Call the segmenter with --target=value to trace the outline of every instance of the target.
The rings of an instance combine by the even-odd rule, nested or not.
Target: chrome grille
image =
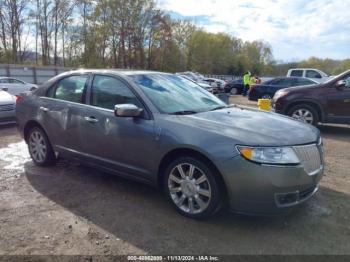
[[[0,105],[0,111],[11,111],[15,109],[15,105],[13,104],[8,104],[6,105]]]
[[[322,163],[320,151],[316,144],[312,144],[312,145],[299,146],[295,146],[294,149],[301,162],[303,166],[305,171],[310,175],[312,175],[319,171],[322,167]]]

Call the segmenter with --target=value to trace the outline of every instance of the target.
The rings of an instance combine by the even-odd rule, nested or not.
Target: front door
[[[85,151],[91,157],[100,165],[107,168],[116,169],[121,173],[129,175],[135,174],[144,179],[150,179],[151,167],[154,166],[152,156],[155,152],[155,147],[154,122],[145,112],[139,117],[116,117],[114,114],[114,107],[118,104],[133,104],[141,108],[145,107],[125,81],[114,76],[96,75],[91,86],[90,105],[87,109],[85,117],[84,140],[84,145]]]
[[[330,88],[327,99],[328,109],[328,117],[335,118],[333,119],[338,119],[342,122],[346,122],[349,123],[350,121],[350,75],[348,75],[341,79],[345,81],[345,86],[337,89],[335,86],[331,87]]]

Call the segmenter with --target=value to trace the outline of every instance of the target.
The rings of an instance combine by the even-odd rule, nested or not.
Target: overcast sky
[[[248,1],[240,0],[157,0],[161,7],[166,10],[175,18],[190,18],[209,32],[225,32],[245,40],[265,40],[271,44],[274,56],[276,60],[291,61],[303,59],[313,56],[338,59],[350,58],[350,0],[252,0]]]

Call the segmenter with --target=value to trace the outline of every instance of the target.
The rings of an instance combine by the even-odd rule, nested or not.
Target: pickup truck
[[[319,83],[323,83],[329,80],[331,77],[329,76],[325,73],[320,70],[311,68],[292,68],[294,69],[289,69],[287,73],[287,77],[303,77],[308,78],[315,81]]]

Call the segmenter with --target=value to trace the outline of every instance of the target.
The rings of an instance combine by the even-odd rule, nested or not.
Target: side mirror
[[[115,105],[115,109],[114,110],[115,116],[120,117],[138,117],[144,109],[139,108],[133,104],[118,104],[120,105]]]
[[[337,81],[335,85],[336,89],[341,90],[345,87],[346,83],[345,80],[341,80]]]

